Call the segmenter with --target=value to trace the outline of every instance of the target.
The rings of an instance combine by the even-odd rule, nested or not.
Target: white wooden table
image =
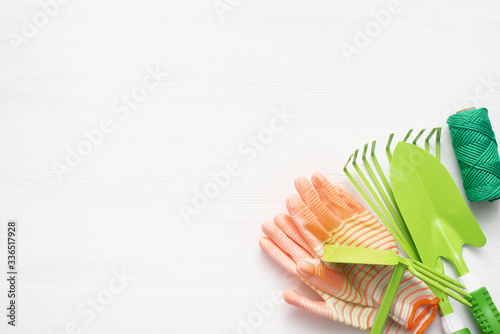
[[[0,333],[121,333],[356,333],[360,331],[306,314],[280,302],[266,313],[257,306],[290,286],[305,291],[269,260],[259,248],[260,223],[285,210],[285,198],[294,193],[293,178],[320,170],[335,183],[355,193],[341,169],[349,154],[366,142],[412,128],[444,126],[443,159],[458,183],[462,183],[444,121],[452,112],[471,106],[488,106],[494,129],[500,132],[500,20],[500,4],[493,1],[402,1],[396,4],[385,1],[188,1],[22,1],[0,2],[0,250],[0,262],[6,262],[6,223],[10,218],[18,220],[18,308],[16,329],[6,325],[5,310],[0,315]],[[490,241],[483,249],[464,249],[465,259],[484,282],[499,305],[500,202],[470,205]],[[0,273],[0,305],[7,305],[7,282]],[[437,320],[426,333],[442,333]],[[476,333],[466,309],[457,307]],[[211,181],[219,174],[219,185]]]

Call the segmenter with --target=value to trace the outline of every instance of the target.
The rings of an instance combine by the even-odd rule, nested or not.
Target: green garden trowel
[[[443,165],[432,155],[418,146],[403,142],[399,142],[396,147],[391,162],[391,169],[390,176],[392,189],[397,203],[417,248],[422,262],[427,265],[437,269],[438,262],[442,257],[452,263],[459,276],[459,280],[466,288],[472,297],[470,311],[484,334],[500,334],[500,315],[491,298],[486,288],[482,286],[479,280],[470,273],[462,257],[462,247],[466,244],[478,247],[485,246],[486,238],[475,219],[451,176]]]

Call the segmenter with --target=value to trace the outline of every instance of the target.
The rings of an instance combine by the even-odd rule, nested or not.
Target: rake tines
[[[368,173],[370,181],[362,170],[358,163],[359,149],[356,150],[349,158],[344,167],[344,172],[353,184],[401,246],[405,251],[409,257],[415,260],[420,260],[416,247],[395,200],[389,181],[375,154],[376,148],[376,140],[371,142],[370,156],[374,169],[371,165],[367,156],[369,143],[365,144],[363,148],[362,159],[365,169]],[[440,156],[440,143],[441,127],[431,129],[425,140],[425,149],[430,152],[430,140],[435,134],[435,155],[439,160]],[[386,147],[386,153],[389,163],[392,158],[391,146],[394,136],[393,132],[389,137]],[[348,167],[351,162],[364,187],[357,181],[349,171]],[[418,132],[412,142],[416,146],[420,137],[427,131],[423,129]],[[410,139],[413,129],[410,129],[402,141],[406,142]]]

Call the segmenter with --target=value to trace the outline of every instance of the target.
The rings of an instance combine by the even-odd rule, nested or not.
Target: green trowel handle
[[[481,330],[485,334],[500,334],[500,315],[489,293],[485,287],[482,287],[469,294],[473,297],[471,301],[472,306],[470,310],[477,323]]]
[[[468,328],[464,328],[460,330],[453,333],[451,334],[471,334],[470,330]]]
[[[395,267],[392,273],[380,306],[372,327],[370,334],[381,334],[397,293],[398,288],[405,272],[406,269],[403,265],[399,264],[395,266]]]

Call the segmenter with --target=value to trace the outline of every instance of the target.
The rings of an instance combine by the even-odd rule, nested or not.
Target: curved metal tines
[[[429,133],[425,140],[424,147],[426,151],[430,152],[430,143],[433,136],[435,135],[435,144],[434,142],[435,149],[434,154],[439,161],[440,159],[440,143],[442,128],[440,127],[434,127]],[[388,159],[390,163],[392,159],[392,154],[391,147],[394,135],[392,132],[389,137],[386,147],[386,154]],[[419,138],[425,133],[426,129],[422,129],[415,137],[412,142],[412,144],[417,145]],[[410,129],[406,134],[402,142],[408,142],[412,133],[415,130]]]
[[[429,152],[430,152],[429,145],[429,143],[433,135],[435,134],[435,155],[438,160],[440,160],[440,143],[442,127],[437,127],[433,128],[427,137],[425,141],[425,150]]]
[[[369,143],[365,144],[363,149],[362,157],[364,168],[370,177],[367,177],[358,163],[359,149],[356,150],[349,158],[344,167],[344,172],[353,184],[405,251],[411,259],[419,260],[418,252],[408,229],[395,200],[387,175],[380,164],[376,156],[376,141],[372,141],[370,151],[370,156],[368,156]],[[435,134],[435,152],[438,159],[440,154],[440,140],[441,128],[435,128],[430,131],[425,140],[425,149],[430,152],[430,141]],[[394,133],[389,136],[386,148],[386,153],[390,163],[392,156],[391,145],[394,138]],[[348,169],[349,163],[351,163],[362,182],[363,186],[352,176]],[[422,128],[413,139],[412,143],[416,145],[426,130]],[[407,142],[411,140],[413,128],[406,133],[403,141]],[[374,167],[373,169],[368,159],[371,158]]]

